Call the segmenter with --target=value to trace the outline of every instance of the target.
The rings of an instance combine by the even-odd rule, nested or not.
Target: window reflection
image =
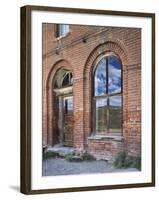
[[[107,111],[106,113],[107,107],[107,99],[97,99],[96,102],[96,130],[98,133],[99,131],[101,135],[102,133],[104,134],[107,128],[107,113],[106,115]]]
[[[108,83],[108,93],[120,93],[121,91],[121,64],[118,58],[114,56],[110,56],[109,58],[108,56],[108,78],[109,76]]]
[[[64,105],[65,107],[65,113],[73,112],[73,97],[68,97],[70,98],[65,98],[65,102],[64,100],[65,103]]]
[[[69,31],[69,25],[67,24],[57,24],[57,37],[65,36]]]
[[[94,99],[95,105],[94,103],[95,110],[94,115],[95,133],[98,134],[107,134],[111,133],[116,134],[121,134],[122,122],[122,98],[121,94],[122,90],[121,89],[122,85],[121,74],[121,63],[118,57],[117,57],[113,55],[109,55],[111,56],[106,56],[100,60],[97,65],[94,77]]]
[[[122,105],[121,100],[121,96],[113,96],[109,98],[109,131],[112,132],[120,133],[121,131],[121,127],[122,111],[121,109]]]
[[[95,85],[94,83],[95,87],[95,96],[98,96],[106,94],[106,58],[104,58],[98,63],[95,73]]]

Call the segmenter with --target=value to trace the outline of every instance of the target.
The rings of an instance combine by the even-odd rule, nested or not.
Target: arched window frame
[[[73,76],[71,71],[64,69],[66,68],[60,68],[62,69],[58,70],[57,75],[56,73],[54,85],[53,87],[56,89],[58,89],[68,87],[73,85]],[[66,71],[61,75],[60,74],[60,77],[58,73],[62,70]],[[65,83],[65,79],[68,78],[68,79]]]
[[[92,132],[94,136],[109,136],[122,136],[123,122],[123,68],[122,63],[120,57],[112,52],[109,52],[97,58],[93,68],[92,81],[92,114],[92,121],[91,119],[92,125]],[[108,89],[107,89],[106,94],[107,95],[98,95],[100,96],[95,95],[95,75],[99,62],[104,58],[108,58],[109,56],[113,56],[117,58],[120,63],[121,67],[121,91],[117,93],[108,94]],[[107,127],[107,131],[101,134],[100,133],[96,131],[96,99],[108,98],[108,102],[109,102],[109,98],[115,96],[121,96],[121,127],[120,132],[114,132],[110,131],[109,127]],[[108,85],[108,70],[106,68],[106,81]],[[109,111],[107,111],[107,121],[109,121]],[[109,88],[108,87],[108,86],[105,87]],[[110,108],[106,109],[109,110],[109,109]],[[108,106],[109,108],[109,105]]]

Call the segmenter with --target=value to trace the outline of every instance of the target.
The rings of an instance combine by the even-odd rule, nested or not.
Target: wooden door
[[[64,138],[63,145],[66,146],[73,146],[73,96],[68,96],[63,98],[64,112],[63,111],[64,115],[63,120],[64,125],[63,130],[63,140]]]

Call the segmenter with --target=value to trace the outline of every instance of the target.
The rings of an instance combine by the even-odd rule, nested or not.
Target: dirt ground
[[[47,159],[43,161],[43,163],[42,172],[43,176],[49,176],[64,175],[83,174],[101,173],[120,172],[134,172],[138,171],[137,169],[133,168],[121,169],[117,169],[112,166],[113,165],[107,162],[108,161],[101,160],[97,161],[97,160],[90,161],[74,162],[70,162],[62,158],[50,158],[52,159]]]

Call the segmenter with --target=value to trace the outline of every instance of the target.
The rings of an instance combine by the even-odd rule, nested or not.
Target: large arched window
[[[98,135],[121,135],[122,123],[122,67],[120,59],[115,55],[111,54],[100,59],[96,65],[94,73],[94,84],[93,105],[93,121],[94,123],[93,132]]]

